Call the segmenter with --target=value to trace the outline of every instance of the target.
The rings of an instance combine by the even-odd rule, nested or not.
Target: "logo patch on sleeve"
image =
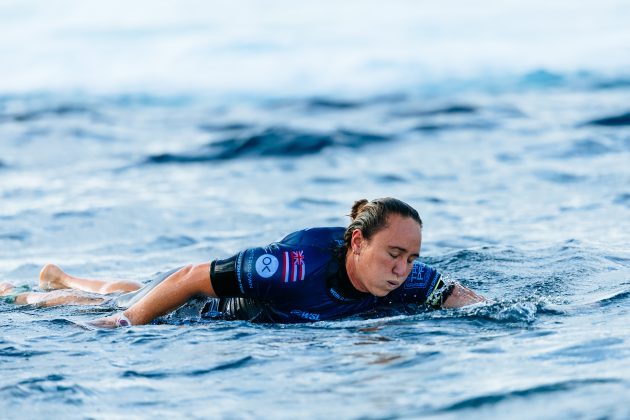
[[[279,261],[274,255],[270,254],[262,254],[257,260],[255,264],[257,274],[264,278],[268,278],[275,274],[277,270],[279,265]]]
[[[304,280],[306,273],[305,257],[302,249],[298,251],[283,252],[283,277],[285,283],[292,282],[300,281]]]
[[[410,275],[407,279],[404,285],[404,288],[407,289],[425,288],[428,284],[431,279],[431,273],[425,265],[416,263],[413,266],[412,271]]]

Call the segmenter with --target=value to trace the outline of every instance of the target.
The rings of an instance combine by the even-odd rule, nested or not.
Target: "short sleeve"
[[[304,281],[306,276],[307,264],[315,255],[308,249],[298,249],[275,243],[267,246],[247,249],[230,258],[223,260],[215,260],[211,266],[211,279],[213,288],[219,297],[246,297],[264,300],[287,297]],[[314,267],[309,264],[309,272]]]

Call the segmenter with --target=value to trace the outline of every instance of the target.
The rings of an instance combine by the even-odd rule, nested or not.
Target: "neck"
[[[355,256],[349,248],[346,253],[345,264],[347,274],[351,284],[357,290],[364,293],[368,292],[368,291],[359,280],[356,271],[356,267]]]

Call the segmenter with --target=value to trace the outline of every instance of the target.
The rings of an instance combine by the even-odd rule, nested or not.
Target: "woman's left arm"
[[[90,324],[95,326],[109,328],[126,325],[128,320],[131,325],[141,325],[146,324],[158,317],[166,314],[181,306],[194,296],[202,295],[212,297],[216,297],[210,278],[210,263],[191,265],[184,267],[171,275],[142,298],[122,313],[123,317],[119,314],[93,320]]]

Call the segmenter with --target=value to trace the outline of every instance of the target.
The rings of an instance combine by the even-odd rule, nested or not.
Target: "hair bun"
[[[368,205],[368,200],[364,199],[356,200],[352,208],[350,216],[352,220],[355,220],[357,216],[361,213],[361,212],[367,203]]]

